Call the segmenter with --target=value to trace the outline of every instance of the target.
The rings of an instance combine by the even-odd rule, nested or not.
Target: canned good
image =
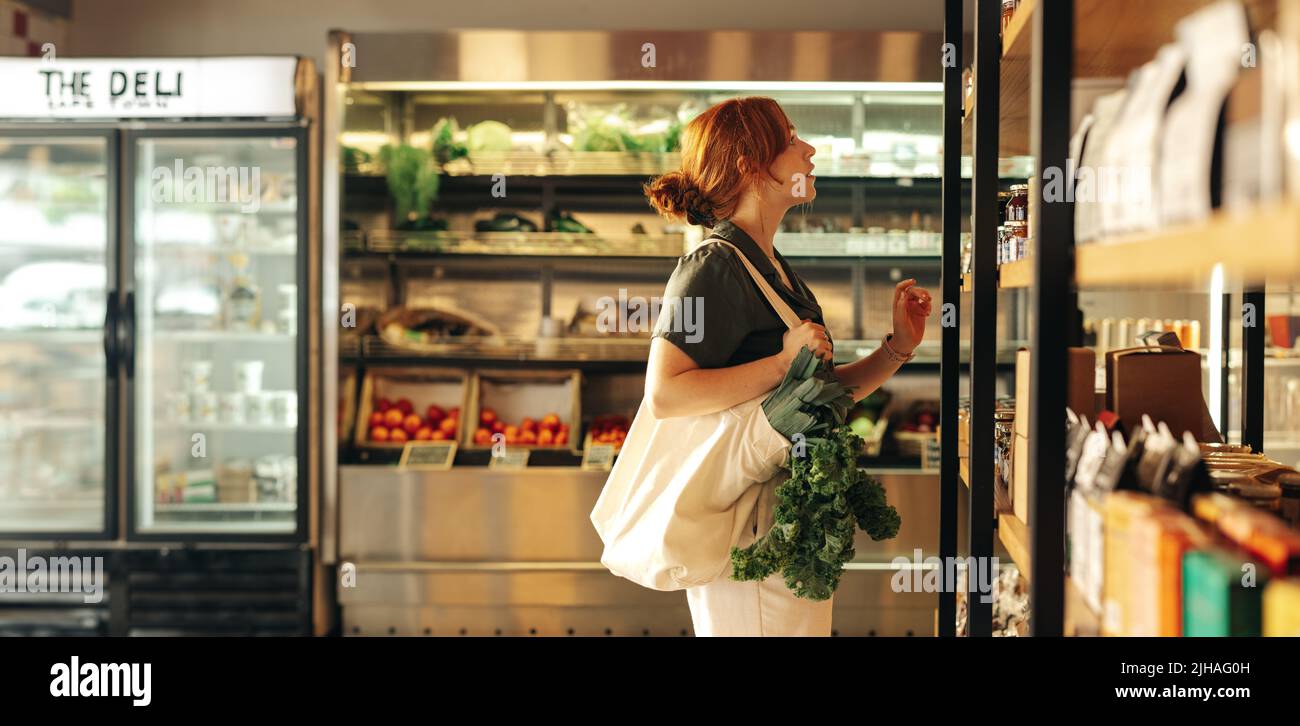
[[[193,393],[208,391],[211,384],[212,362],[200,360],[186,362],[182,369],[183,386],[188,392]]]
[[[264,367],[264,362],[259,360],[252,360],[248,361],[237,361],[235,365],[235,389],[239,392],[247,394],[259,393],[262,389],[262,382]]]
[[[204,423],[215,423],[218,419],[218,396],[212,391],[201,391],[192,394],[191,401],[191,417],[193,421]]]
[[[245,394],[237,392],[221,394],[219,398],[218,413],[221,423],[238,424],[245,422]]]

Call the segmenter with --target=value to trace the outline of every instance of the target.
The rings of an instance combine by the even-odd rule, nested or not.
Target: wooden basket
[[[512,445],[524,448],[580,451],[578,436],[581,431],[581,372],[577,370],[548,370],[530,371],[508,370],[483,370],[475,372],[470,381],[468,401],[461,429],[461,446],[467,449],[478,450],[490,449],[491,445],[475,444],[474,437],[484,405],[493,409],[502,421],[517,425],[526,417],[537,419],[548,413],[556,413],[563,423],[568,425],[569,437],[565,446]]]
[[[466,413],[469,407],[470,375],[464,370],[448,368],[423,368],[379,368],[369,370],[364,377],[355,421],[354,444],[359,447],[393,450],[404,449],[405,443],[377,442],[369,440],[369,421],[376,397],[387,397],[391,399],[408,398],[413,402],[414,412],[422,415],[427,406],[434,404],[447,408],[460,407],[460,427],[456,438],[462,436],[466,428]]]

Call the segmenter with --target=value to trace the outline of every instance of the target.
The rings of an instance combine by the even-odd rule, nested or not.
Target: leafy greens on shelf
[[[880,483],[857,468],[857,457],[863,442],[844,421],[853,404],[851,391],[836,380],[830,368],[803,348],[780,385],[764,400],[763,409],[773,427],[789,439],[804,436],[803,446],[793,446],[788,464],[791,476],[776,489],[777,502],[772,528],[747,548],[732,548],[733,580],[762,580],[779,571],[792,592],[799,597],[815,600],[830,599],[838,585],[844,564],[853,558],[855,525],[877,541],[896,537],[901,521]]]

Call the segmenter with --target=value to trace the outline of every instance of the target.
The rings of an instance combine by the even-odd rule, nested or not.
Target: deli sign
[[[279,117],[295,115],[295,77],[298,60],[292,57],[242,57],[187,59],[0,59],[0,118],[46,119],[141,118]]]

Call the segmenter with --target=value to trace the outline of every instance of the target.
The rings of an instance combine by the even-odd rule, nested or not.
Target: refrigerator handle
[[[133,290],[126,293],[122,324],[123,329],[122,352],[127,378],[134,379],[135,369],[136,325],[135,291]]]
[[[103,342],[107,371],[107,375],[111,378],[115,375],[118,363],[119,347],[118,342],[118,321],[119,293],[114,290],[107,293],[106,310],[103,332]]]

